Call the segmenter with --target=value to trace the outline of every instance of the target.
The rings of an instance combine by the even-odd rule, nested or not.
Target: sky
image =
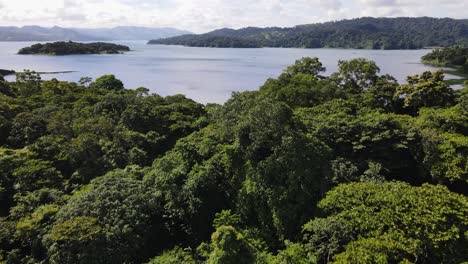
[[[379,17],[418,16],[468,18],[468,0],[0,0],[0,26],[18,26],[29,25],[94,28],[99,27],[130,26],[165,27],[173,27],[199,33],[225,27],[238,28],[249,26],[256,26],[261,27],[274,26],[287,27],[296,25],[345,19],[367,16]]]

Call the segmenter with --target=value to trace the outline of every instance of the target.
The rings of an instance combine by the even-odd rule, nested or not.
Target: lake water
[[[430,50],[400,50],[392,51],[370,50],[334,49],[286,49],[274,48],[252,49],[231,49],[197,48],[176,46],[146,45],[146,41],[117,42],[131,47],[132,51],[122,55],[82,55],[60,56],[25,55],[15,55],[19,49],[34,44],[33,42],[0,42],[0,69],[10,69],[18,71],[29,69],[41,72],[75,71],[71,73],[43,75],[43,79],[55,78],[68,81],[76,81],[85,76],[95,78],[105,74],[114,74],[125,83],[126,88],[147,87],[151,92],[165,95],[184,94],[188,97],[203,103],[211,102],[222,103],[228,99],[233,91],[255,90],[264,83],[267,78],[276,77],[281,73],[283,69],[302,57],[318,57],[330,73],[336,71],[338,61],[361,57],[374,60],[381,69],[382,74],[388,73],[403,83],[407,76],[436,69],[419,63],[422,56]],[[8,80],[13,80],[15,76],[9,76]]]

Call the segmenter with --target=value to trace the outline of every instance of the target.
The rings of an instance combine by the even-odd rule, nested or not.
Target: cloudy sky
[[[384,16],[388,17],[403,16],[420,16],[468,18],[468,0],[0,0],[0,26],[12,26],[32,25],[74,27],[109,27],[121,25],[149,26],[154,27],[175,27],[199,33],[222,27],[238,28],[248,26],[290,26],[301,24],[367,16]]]

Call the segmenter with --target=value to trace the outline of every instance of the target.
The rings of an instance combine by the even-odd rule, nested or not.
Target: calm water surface
[[[388,73],[403,83],[407,75],[417,74],[434,68],[420,64],[420,58],[429,50],[399,50],[395,51],[336,49],[284,49],[274,48],[252,49],[229,49],[197,48],[176,46],[146,45],[146,41],[117,42],[131,47],[132,51],[122,55],[82,55],[60,56],[25,55],[15,55],[19,49],[36,43],[30,42],[0,42],[0,69],[12,69],[18,71],[29,69],[42,72],[75,71],[71,73],[43,75],[43,79],[57,78],[61,80],[72,81],[77,81],[84,76],[95,78],[105,74],[114,74],[125,83],[126,88],[148,87],[153,93],[164,95],[184,94],[188,97],[203,103],[211,102],[222,103],[228,99],[233,91],[255,90],[264,83],[267,78],[278,76],[284,68],[292,64],[296,60],[306,56],[319,58],[330,73],[336,71],[338,61],[361,57],[367,58],[375,61],[381,69],[381,74]],[[15,78],[11,75],[9,81]]]

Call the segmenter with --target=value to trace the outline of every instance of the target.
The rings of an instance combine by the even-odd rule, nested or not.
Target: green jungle
[[[461,89],[453,89],[444,81],[444,71],[426,72],[408,77],[406,84],[400,84],[390,75],[381,75],[378,65],[366,59],[340,60],[337,72],[324,77],[325,68],[317,58],[302,58],[276,78],[268,79],[257,91],[235,92],[225,104],[200,104],[182,95],[164,97],[150,93],[147,88],[129,89],[113,74],[94,79],[84,77],[77,83],[42,79],[39,73],[27,70],[16,74],[16,81],[0,80],[0,263],[77,263],[224,264],[271,263],[275,264],[368,263],[462,263],[468,260],[468,83]],[[424,60],[458,66],[447,56],[431,57]]]

